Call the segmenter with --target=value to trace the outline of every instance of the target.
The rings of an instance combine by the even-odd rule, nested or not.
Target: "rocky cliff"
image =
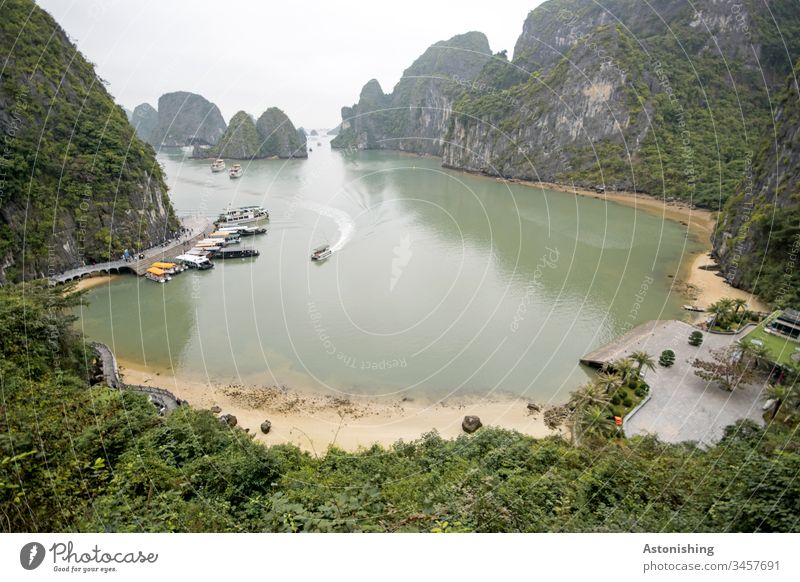
[[[356,147],[362,149],[392,149],[439,155],[442,151],[442,142],[454,100],[463,88],[474,80],[491,57],[490,47],[485,35],[479,32],[469,32],[435,44],[429,48],[408,68],[390,94],[385,94],[377,80],[371,80],[363,87],[357,105],[342,108],[342,123],[338,134],[331,145],[336,148]]]
[[[155,136],[156,144],[171,146],[202,145],[215,145],[225,132],[226,124],[217,106],[201,96],[193,93],[180,91],[162,95],[158,102],[158,110],[159,124]]]
[[[4,64],[0,90],[0,131],[4,140],[0,171],[0,283],[50,275],[81,264],[119,256],[124,248],[147,247],[164,239],[177,225],[162,175],[151,147],[138,139],[122,108],[115,104],[92,68],[52,18],[31,0],[12,0],[4,3],[0,29],[0,51]]]
[[[800,308],[800,186],[800,90],[797,79],[800,75],[800,61],[793,74],[790,74],[778,98],[772,123],[767,131],[768,135],[753,154],[752,162],[747,164],[745,176],[735,195],[729,199],[719,218],[713,240],[715,254],[727,279],[736,286],[755,292],[763,298],[783,306]]]
[[[158,111],[146,102],[137,106],[129,116],[129,120],[135,129],[138,137],[142,140],[156,147],[159,145],[157,134],[159,122]]]
[[[343,147],[402,149],[426,153],[441,153],[445,165],[491,175],[648,192],[659,196],[681,198],[715,209],[733,192],[744,170],[748,150],[770,119],[770,93],[790,69],[792,56],[800,53],[800,13],[792,0],[736,2],[668,0],[650,5],[633,0],[549,0],[528,15],[510,61],[503,53],[481,57],[483,66],[442,73],[456,82],[431,79],[420,81],[419,75],[438,76],[429,58],[422,73],[408,72],[400,83],[415,88],[384,95],[375,81],[365,86],[357,106],[342,109],[343,130],[333,145]],[[488,45],[477,52],[488,52]]]
[[[298,158],[308,158],[305,135],[301,136],[287,115],[280,108],[272,107],[266,110],[259,118],[255,124],[261,140],[259,152],[259,157]]]
[[[225,132],[216,147],[209,149],[203,157],[218,157],[243,160],[259,157],[259,149],[262,141],[252,117],[244,111],[238,111],[231,119]]]

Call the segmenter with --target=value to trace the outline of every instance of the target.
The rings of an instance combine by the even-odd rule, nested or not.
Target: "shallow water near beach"
[[[208,161],[187,159],[180,150],[159,153],[178,215],[216,215],[228,205],[262,205],[270,209],[269,234],[242,240],[262,252],[258,258],[216,262],[216,268],[202,272],[188,271],[161,285],[128,275],[89,291],[77,325],[88,338],[108,343],[120,358],[137,365],[173,371],[179,377],[224,383],[283,384],[330,394],[436,398],[516,394],[542,402],[561,402],[587,375],[577,362],[580,356],[645,320],[680,318],[682,298],[671,286],[680,264],[699,249],[683,225],[603,200],[528,187],[442,169],[437,160],[384,152],[346,153],[330,149],[324,137],[305,160],[262,160],[244,164],[245,174],[239,181],[210,172]],[[322,264],[309,261],[310,250],[329,243],[336,252]]]

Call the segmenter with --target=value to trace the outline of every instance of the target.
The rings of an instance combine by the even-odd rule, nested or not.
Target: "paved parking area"
[[[706,445],[716,443],[722,437],[724,428],[742,418],[749,418],[763,425],[761,392],[764,385],[753,385],[741,386],[731,393],[720,388],[714,383],[708,383],[695,375],[691,363],[695,358],[710,359],[710,350],[726,347],[748,333],[750,327],[737,335],[724,335],[704,333],[704,342],[699,348],[688,345],[688,335],[696,329],[687,323],[676,321],[664,321],[652,326],[650,333],[643,334],[626,347],[627,353],[638,350],[648,351],[656,360],[663,349],[672,349],[676,355],[676,363],[668,369],[656,364],[656,371],[647,371],[645,378],[651,388],[651,398],[627,423],[625,430],[627,435],[654,433],[662,440],[669,442],[694,441]]]

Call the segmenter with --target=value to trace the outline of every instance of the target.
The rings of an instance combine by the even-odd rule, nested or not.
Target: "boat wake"
[[[330,245],[331,251],[335,252],[341,250],[347,243],[351,239],[355,229],[355,223],[352,217],[347,213],[342,210],[313,202],[305,201],[298,205],[317,213],[322,216],[332,219],[335,223],[339,231],[339,236],[338,240]]]

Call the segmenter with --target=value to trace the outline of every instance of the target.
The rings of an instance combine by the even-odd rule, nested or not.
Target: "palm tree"
[[[634,364],[630,358],[623,358],[616,361],[611,364],[611,367],[621,376],[623,384],[627,384],[630,376],[634,369]]]
[[[722,298],[708,307],[706,311],[714,315],[714,319],[712,326],[719,323],[720,327],[726,327],[732,310],[732,304],[733,300],[728,298]]]
[[[573,433],[573,438],[578,442],[593,439],[597,439],[605,437],[612,433],[615,426],[606,409],[598,406],[591,406],[579,411],[575,419]]]
[[[651,355],[644,351],[636,351],[629,356],[630,360],[631,360],[638,365],[636,372],[637,374],[637,378],[641,378],[643,368],[646,368],[650,370],[655,370],[655,361]]]
[[[762,362],[769,359],[770,353],[768,348],[764,345],[759,345],[751,341],[740,340],[739,343],[742,349],[742,356],[746,356],[751,364],[755,364],[757,366]]]
[[[770,419],[774,420],[782,406],[788,401],[793,398],[793,387],[782,384],[770,384],[765,391],[765,400],[772,400],[773,402],[772,410]]]
[[[622,378],[619,373],[611,371],[603,371],[598,373],[595,384],[607,394],[611,394],[622,382]]]
[[[735,310],[734,314],[738,316],[740,309],[747,307],[747,301],[742,298],[736,298],[731,301],[731,305]]]
[[[589,382],[573,393],[570,399],[570,403],[575,410],[585,409],[590,406],[606,406],[610,401],[608,394],[599,386],[595,383]]]

